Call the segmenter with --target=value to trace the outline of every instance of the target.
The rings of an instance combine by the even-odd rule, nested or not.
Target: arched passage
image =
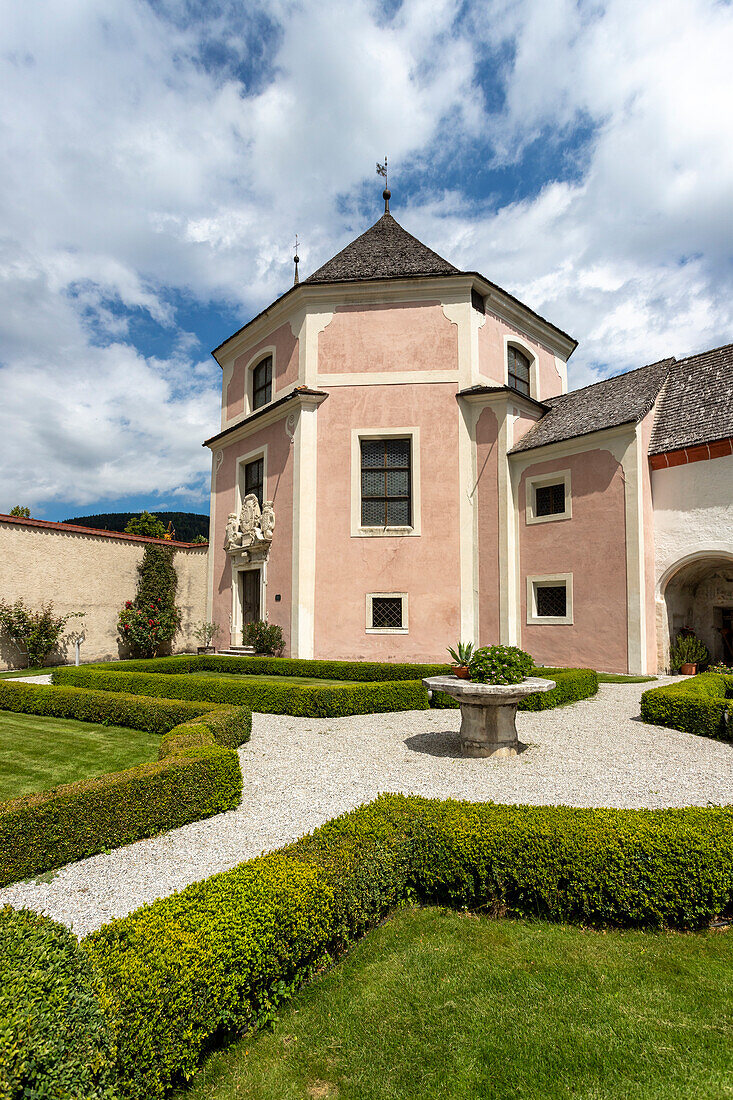
[[[691,629],[707,647],[713,661],[733,665],[733,552],[712,551],[698,553],[681,560],[668,570],[661,579],[659,589],[659,650],[660,666],[668,668],[670,644],[682,629]]]

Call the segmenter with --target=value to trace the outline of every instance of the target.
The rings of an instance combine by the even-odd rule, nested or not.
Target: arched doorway
[[[701,552],[682,560],[666,572],[660,583],[661,606],[659,647],[660,665],[668,669],[670,644],[681,630],[690,629],[700,638],[709,650],[712,662],[733,665],[733,552]]]

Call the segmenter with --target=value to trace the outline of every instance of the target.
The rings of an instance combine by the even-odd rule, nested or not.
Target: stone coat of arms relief
[[[235,512],[229,514],[227,523],[224,547],[227,552],[242,561],[266,560],[271,545],[275,527],[275,514],[272,501],[266,501],[262,510],[255,494],[248,494],[244,499],[239,515]]]

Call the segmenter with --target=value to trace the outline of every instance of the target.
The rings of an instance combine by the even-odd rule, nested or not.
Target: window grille
[[[399,597],[372,597],[372,629],[401,629],[403,625],[403,599]]]
[[[262,457],[246,464],[244,472],[244,495],[254,494],[257,498],[261,510],[263,506],[264,470],[264,461]]]
[[[272,357],[267,357],[258,364],[254,369],[252,373],[252,408],[255,410],[265,405],[271,400],[272,392]]]
[[[567,613],[567,594],[565,585],[538,586],[536,588],[536,611],[537,617],[565,617]]]
[[[535,516],[539,517],[565,513],[565,483],[561,483],[535,486]]]
[[[411,445],[409,439],[390,439],[381,440],[361,440],[361,526],[410,526],[412,521],[411,480]]]
[[[527,356],[510,344],[507,349],[508,365],[508,386],[518,392],[530,397],[530,361]]]

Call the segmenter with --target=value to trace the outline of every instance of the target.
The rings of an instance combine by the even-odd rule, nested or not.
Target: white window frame
[[[375,592],[366,594],[366,621],[365,633],[370,634],[409,634],[408,603],[408,594],[404,592]],[[402,602],[402,627],[394,628],[375,627],[371,625],[373,621],[373,608],[372,603],[375,598],[400,598]]]
[[[276,349],[273,345],[259,349],[248,362],[245,368],[245,393],[246,415],[250,415],[254,412],[258,412],[269,407],[275,399],[276,357]],[[261,362],[269,356],[272,360],[271,395],[270,401],[255,410],[253,404],[253,381],[254,371]]]
[[[403,427],[401,428],[386,428],[352,429],[351,438],[351,537],[404,537],[419,536],[421,532],[420,463],[420,427]],[[412,522],[410,526],[361,526],[361,440],[383,440],[389,438],[409,438],[411,447],[411,498]]]
[[[537,353],[529,344],[520,337],[513,335],[504,335],[504,385],[520,397],[528,396],[509,386],[508,351],[510,345],[524,354],[529,359],[530,367],[530,398],[537,400],[539,391],[539,362]]]
[[[572,518],[571,481],[571,472],[569,468],[548,473],[528,476],[526,480],[526,499],[525,520],[528,525],[566,520]],[[564,512],[543,516],[537,516],[535,512],[536,497],[535,488],[564,483]]]
[[[573,625],[573,573],[560,573],[550,575],[528,575],[526,579],[527,589],[527,625]],[[537,587],[552,586],[560,587],[563,583],[566,590],[566,614],[562,616],[538,616],[537,611]]]

